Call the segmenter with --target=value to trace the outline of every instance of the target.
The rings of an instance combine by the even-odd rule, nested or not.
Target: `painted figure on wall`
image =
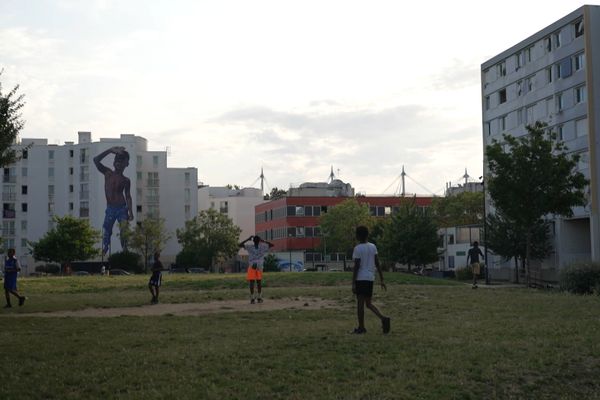
[[[124,233],[127,229],[129,221],[133,220],[132,205],[132,199],[130,193],[130,188],[131,184],[129,178],[123,175],[124,170],[129,164],[129,154],[124,147],[119,146],[115,146],[104,151],[94,158],[94,162],[99,171],[104,175],[105,181],[104,185],[107,204],[103,226],[103,234],[102,251],[104,255],[109,251],[110,247],[112,231],[115,221],[119,222],[121,245],[123,251],[127,251],[126,235]],[[109,154],[114,154],[113,170],[105,166],[101,161]]]

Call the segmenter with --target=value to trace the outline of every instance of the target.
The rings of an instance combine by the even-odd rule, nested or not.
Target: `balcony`
[[[12,175],[4,175],[3,178],[3,183],[16,183],[16,176]]]
[[[16,218],[16,211],[14,210],[3,210],[3,218],[8,219],[12,219]]]
[[[159,196],[147,196],[146,198],[146,202],[149,203],[159,203]]]
[[[79,213],[79,217],[84,218],[90,217],[89,216],[89,208],[80,208]]]
[[[81,191],[80,194],[80,200],[85,200],[89,199],[89,191]]]
[[[148,187],[159,187],[159,179],[148,179],[146,185]]]
[[[80,174],[80,181],[84,182],[89,181],[89,173],[84,173]]]

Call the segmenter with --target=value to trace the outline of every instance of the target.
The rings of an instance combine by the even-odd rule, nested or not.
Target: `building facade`
[[[75,217],[88,219],[93,228],[102,231],[107,201],[105,190],[105,176],[95,166],[94,157],[115,146],[122,147],[129,153],[129,161],[122,174],[130,179],[130,192],[132,201],[133,223],[139,222],[148,215],[159,216],[165,219],[166,228],[172,235],[163,252],[163,261],[170,262],[181,249],[175,237],[175,230],[184,227],[185,221],[197,215],[197,168],[168,168],[166,151],[148,151],[146,139],[133,135],[122,135],[118,138],[103,138],[93,143],[91,132],[79,132],[78,143],[67,142],[63,145],[48,144],[46,139],[22,139],[15,147],[19,149],[30,147],[23,151],[23,159],[3,169],[3,216],[2,235],[4,248],[15,248],[27,274],[34,271],[34,262],[29,254],[28,241],[38,241],[54,225],[53,216],[71,215]],[[110,252],[121,251],[118,223],[114,224],[109,247]],[[109,169],[114,170],[114,154],[110,153],[100,161]]]
[[[558,134],[558,140],[564,141],[570,152],[580,154],[579,170],[590,180],[589,191],[589,204],[585,207],[576,207],[572,218],[557,218],[552,220],[555,255],[542,264],[542,268],[556,269],[575,261],[595,260],[600,262],[600,215],[599,211],[600,183],[600,6],[585,6],[580,8],[482,64],[481,69],[483,142],[484,148],[494,140],[501,141],[503,133],[518,137],[526,134],[526,126],[540,120],[546,123]],[[491,266],[503,264],[498,259]],[[487,198],[488,211],[490,205]]]
[[[344,260],[344,254],[327,252],[326,238],[322,234],[319,219],[330,208],[352,197],[309,196],[290,197],[288,196],[266,202],[256,206],[256,233],[274,244],[273,252],[281,255],[281,259],[295,265],[300,265],[299,260],[303,259],[306,266],[328,263],[339,266]],[[409,199],[415,202],[417,207],[429,207],[432,201],[432,197],[368,196],[353,197],[361,204],[368,204],[372,216],[383,217],[392,215],[403,204]]]

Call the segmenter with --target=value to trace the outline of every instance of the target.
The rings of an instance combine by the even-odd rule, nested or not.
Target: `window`
[[[516,82],[516,89],[517,97],[521,96],[523,92],[523,84],[522,80],[520,80]]]
[[[81,166],[80,169],[80,181],[89,181],[89,167],[87,166]]]
[[[532,52],[533,46],[532,46],[525,49],[524,54],[525,54],[524,57],[526,63],[528,63],[532,61]]]
[[[304,214],[304,206],[296,206],[296,208],[295,212],[296,216],[303,216]]]
[[[221,201],[220,204],[220,213],[225,214],[229,213],[228,212],[228,202],[226,201]]]
[[[82,217],[89,217],[89,202],[87,201],[81,201],[80,204],[79,216]]]
[[[295,216],[296,214],[296,207],[294,206],[287,206],[287,216]]]
[[[559,112],[563,110],[564,108],[564,99],[562,93],[558,93],[557,95],[556,93],[556,108]]]
[[[80,199],[83,200],[88,200],[89,198],[89,184],[85,183],[82,183],[80,186]]]
[[[27,167],[22,167],[21,174],[23,177],[27,177],[28,173]]]
[[[585,102],[587,98],[587,93],[585,84],[576,88],[575,89],[575,100],[576,104],[580,103]]]
[[[21,194],[23,195],[27,195],[28,193],[28,186],[26,185],[22,185],[21,190]]]
[[[290,237],[295,237],[296,235],[296,227],[288,227],[287,230],[287,236]]]
[[[557,138],[559,141],[563,141],[564,139],[564,127],[562,124],[557,126]]]
[[[308,237],[313,237],[314,233],[314,231],[313,227],[305,227],[305,236]]]
[[[27,220],[21,220],[21,230],[22,232],[26,232],[27,230]]]
[[[52,215],[53,213],[54,215],[54,203],[48,203],[48,213]]]
[[[187,219],[188,217],[189,219],[189,216],[191,212],[191,206],[189,204],[185,204],[187,205],[184,205],[184,213]]]
[[[552,38],[553,37],[549,36],[544,39],[544,47],[546,52],[551,52],[552,50]]]
[[[532,105],[526,108],[526,121],[527,125],[531,125],[535,122],[534,119],[534,109],[535,105]]]
[[[155,187],[159,186],[159,179],[158,172],[148,172],[148,175],[147,173],[148,179],[147,186],[151,187]]]
[[[49,150],[48,152],[48,156],[49,160],[54,160],[54,154],[55,154],[54,150]]]
[[[3,235],[5,236],[9,235],[10,236],[14,236],[15,234],[15,221],[3,221],[2,232]]]
[[[73,193],[74,191],[74,185],[70,184],[72,185],[69,185],[69,193]]]
[[[158,167],[159,163],[159,157],[156,155],[154,155],[153,158],[153,165],[154,167]]]
[[[188,172],[184,173],[184,181],[186,186],[189,185],[190,185],[190,174],[191,173]]]
[[[575,133],[576,137],[578,137],[587,136],[588,132],[588,122],[587,118],[583,118],[576,121],[575,126]]]
[[[559,29],[559,31],[553,34],[554,46],[555,48],[559,48],[561,45],[561,32]]]
[[[485,110],[489,110],[490,108],[490,96],[485,96]]]
[[[89,158],[87,149],[80,149],[80,163],[84,164],[88,162]]]
[[[142,165],[142,157],[141,155],[137,155],[136,160],[136,164],[139,169]]]
[[[496,65],[497,71],[497,75],[501,77],[506,76],[506,64],[504,61]]]
[[[574,56],[574,66],[575,72],[584,68],[585,61],[585,57],[584,53],[580,53]]]
[[[72,150],[69,150],[69,157],[72,158],[74,157],[74,150],[70,149]]]
[[[25,213],[28,212],[28,203],[21,203],[21,211]]]
[[[73,202],[69,202],[69,211],[73,211],[74,209],[74,204]]]
[[[26,238],[22,238],[21,241],[21,247],[23,248],[27,248],[28,246],[28,242]]]
[[[491,122],[487,121],[486,120],[484,127],[484,133],[488,135],[489,137],[491,134]]]
[[[312,216],[313,212],[313,206],[305,206],[304,211],[304,215],[307,216]]]
[[[29,150],[26,149],[22,150],[22,159],[28,159],[28,151]]]
[[[137,181],[141,181],[142,179],[142,172],[138,171],[137,173],[136,171],[136,179]]]
[[[557,65],[557,78],[564,78],[568,77],[572,75],[571,60],[570,56],[560,61]]]
[[[500,128],[502,132],[506,130],[506,115],[499,117]]]
[[[314,206],[313,209],[313,215],[316,216],[320,216],[321,212],[321,207],[319,206]]]
[[[553,80],[552,67],[548,67],[545,69],[546,77],[546,81],[548,84],[552,83]]]
[[[191,200],[191,192],[189,188],[185,188],[184,191],[184,201],[185,203],[189,203]]]
[[[48,170],[48,177],[50,178],[54,178],[54,169],[53,167],[49,167]]]
[[[523,108],[519,108],[516,112],[517,112],[517,125],[520,126],[524,124],[523,112]]]
[[[525,78],[525,84],[524,89],[526,94],[527,93],[532,91],[534,87],[533,84],[534,80],[534,76],[530,76],[530,77]]]
[[[578,153],[579,158],[578,165],[577,163],[579,171],[584,171],[588,169],[589,167],[589,151],[585,151]]]
[[[296,237],[304,237],[305,235],[305,228],[303,227],[296,227]]]
[[[575,38],[582,36],[584,33],[584,29],[583,20],[580,20],[574,23]]]
[[[48,185],[48,199],[52,201],[54,199],[55,189],[54,185]]]
[[[74,175],[74,169],[73,167],[69,167],[69,174],[70,176]]]
[[[507,100],[506,89],[502,89],[498,92],[499,96],[499,103],[502,104],[506,102]]]
[[[515,54],[515,60],[516,70],[517,70],[525,64],[525,57],[523,52],[519,52]]]

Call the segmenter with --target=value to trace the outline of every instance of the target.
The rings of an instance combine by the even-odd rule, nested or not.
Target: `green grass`
[[[386,274],[388,292],[376,291],[374,303],[393,318],[391,334],[383,336],[376,318],[367,313],[367,334],[361,337],[347,334],[356,324],[347,273],[268,274],[264,293],[268,301],[297,296],[318,296],[339,301],[340,309],[314,310],[290,310],[254,313],[236,312],[190,317],[44,318],[27,317],[11,318],[5,315],[24,312],[76,309],[99,306],[117,307],[148,303],[147,277],[98,277],[27,279],[19,283],[29,299],[25,307],[0,312],[3,376],[0,399],[166,398],[189,399],[586,399],[600,398],[600,335],[600,298],[522,289],[472,289],[468,286],[393,273]],[[165,275],[162,303],[248,298],[241,275],[218,276]]]

